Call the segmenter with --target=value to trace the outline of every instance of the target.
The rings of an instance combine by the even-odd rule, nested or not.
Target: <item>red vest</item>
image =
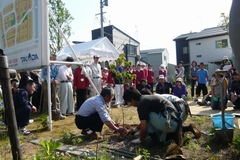
[[[149,71],[148,69],[148,75],[147,79],[148,83],[154,83],[154,71],[153,70]]]
[[[87,89],[89,85],[89,81],[85,75],[83,74],[81,74],[82,69],[78,67],[78,69],[77,67],[74,71],[74,81],[73,86],[76,87],[78,88],[76,89]]]

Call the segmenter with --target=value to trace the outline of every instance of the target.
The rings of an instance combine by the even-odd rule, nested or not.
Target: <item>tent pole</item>
[[[79,62],[80,62],[75,52],[70,44],[62,31],[57,22],[53,16],[50,10],[49,9],[49,14],[55,25],[57,26],[58,30],[66,42],[73,54],[77,60]],[[48,103],[49,119],[50,123],[48,127],[49,130],[52,130],[52,122],[51,124],[52,119],[50,118],[52,118],[51,111],[51,99],[49,97],[51,93],[49,89],[48,92]],[[86,73],[85,69],[83,70],[91,85],[99,96],[99,93],[97,89],[93,83],[91,79],[87,73]],[[49,67],[48,70],[48,83],[50,86],[50,73],[49,75],[50,70],[50,66],[47,67]],[[50,64],[54,64],[53,63],[57,64],[56,61],[50,61]],[[71,64],[71,61],[70,63],[68,62],[67,64]],[[48,88],[50,88],[49,85]]]

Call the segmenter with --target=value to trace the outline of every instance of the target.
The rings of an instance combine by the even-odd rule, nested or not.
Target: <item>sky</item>
[[[182,34],[193,32],[199,32],[206,28],[216,27],[219,23],[221,19],[220,17],[221,13],[229,14],[232,0],[108,0],[109,6],[104,6],[103,10],[105,19],[104,26],[113,25],[140,42],[140,50],[160,48],[165,48],[168,50],[170,62],[168,63],[176,64],[176,52],[175,43],[173,39]],[[62,0],[65,4],[66,7],[74,18],[71,24],[73,34],[72,34],[68,41],[91,41],[91,30],[98,28],[100,28],[100,16],[95,14],[100,13],[100,0]]]

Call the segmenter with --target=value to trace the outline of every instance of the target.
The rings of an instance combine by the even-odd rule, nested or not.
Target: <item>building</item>
[[[174,69],[172,69],[174,65],[168,63],[169,61],[169,54],[166,48],[159,48],[157,49],[141,50],[140,53],[141,57],[141,61],[148,64],[152,65],[154,72],[155,78],[158,77],[158,73],[160,65],[163,64],[167,70],[167,73],[169,77],[168,80],[171,80],[170,76],[174,75]],[[168,69],[172,68],[171,69],[171,70]]]
[[[227,31],[224,31],[222,28],[218,27],[212,27],[214,28],[209,28],[205,29],[200,32],[198,32],[181,35],[174,39],[176,43],[176,52],[177,62],[179,62],[179,60],[183,60],[188,66],[184,69],[186,70],[185,75],[188,79],[189,77],[189,64],[194,60],[199,64],[200,62],[204,62],[205,64],[205,68],[209,71],[209,75],[211,75],[219,66],[224,56],[228,56],[230,60],[232,56],[232,50],[230,46],[229,37]]]
[[[104,27],[104,36],[108,38],[110,41],[120,53],[124,53],[127,60],[128,61],[132,61],[135,65],[140,59],[140,43],[136,40],[119,29],[113,25],[109,25],[109,26]],[[98,29],[92,30],[92,40],[97,39],[101,37],[101,30],[99,27]]]
[[[187,39],[188,37],[197,33],[197,32],[192,33],[191,31],[191,33],[183,34],[179,36],[174,39],[176,46],[176,64],[177,64],[181,61],[185,62],[184,63],[185,71],[185,75],[188,80],[189,78],[190,61],[190,54],[189,45],[189,41]]]

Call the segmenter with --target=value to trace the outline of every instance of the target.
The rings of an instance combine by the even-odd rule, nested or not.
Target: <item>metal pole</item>
[[[16,119],[14,106],[12,93],[11,88],[9,70],[7,57],[5,56],[0,56],[0,80],[2,88],[3,94],[3,98],[6,116],[6,120],[8,128],[8,134],[10,138],[11,147],[13,159],[16,160],[22,160],[22,156],[19,139],[18,138],[18,131]]]
[[[50,65],[48,65],[47,68],[47,82],[48,94],[47,92],[48,100],[48,112],[49,118],[48,116],[47,126],[49,131],[52,131],[52,112],[51,97],[51,93],[50,89],[51,91],[51,87],[50,72],[51,72],[50,69]]]
[[[104,1],[100,0],[100,9],[101,23],[101,38],[105,37],[104,36],[104,32],[103,23],[103,2]]]
[[[220,101],[221,105],[222,119],[222,129],[225,130],[226,129],[225,122],[225,110],[223,102],[225,101],[223,101],[224,95],[223,91],[224,93],[223,86],[223,82],[225,78],[225,76],[223,76],[223,80],[220,81],[220,90],[221,94],[220,92],[221,100]]]
[[[215,72],[216,78],[217,79],[219,80],[220,84],[220,97],[221,97],[220,101],[221,105],[222,119],[222,130],[226,130],[225,121],[225,108],[223,102],[224,102],[223,99],[225,98],[224,95],[224,91],[223,84],[225,79],[226,71],[220,70]],[[222,80],[221,78],[217,78],[217,74],[218,74],[221,73],[223,74]]]

